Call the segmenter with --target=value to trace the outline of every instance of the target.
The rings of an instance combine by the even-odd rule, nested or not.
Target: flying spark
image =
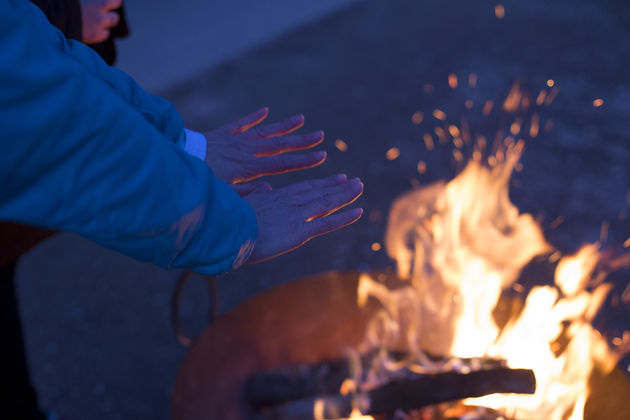
[[[389,149],[388,149],[386,153],[386,158],[391,161],[395,160],[396,159],[400,156],[400,151],[397,147],[393,147]]]
[[[547,96],[544,103],[547,106],[551,105],[551,104],[555,99],[559,92],[559,89],[556,87],[555,86]]]
[[[530,137],[533,138],[537,137],[537,136],[539,132],[539,126],[540,118],[538,114],[534,113],[531,118],[530,128],[529,133]]]
[[[510,127],[510,132],[515,136],[516,136],[520,133],[522,121],[519,119],[518,119],[512,123]]]
[[[422,112],[418,111],[413,114],[411,118],[412,123],[417,125],[421,124],[424,118],[424,116]]]
[[[446,120],[447,116],[445,112],[439,109],[435,109],[432,114],[434,117],[435,118],[442,121]]]
[[[441,127],[436,127],[434,130],[434,131],[438,137],[439,142],[442,143],[446,143],[448,139],[446,131]]]
[[[448,77],[448,81],[449,87],[453,89],[457,88],[458,84],[458,79],[456,75],[451,73]]]
[[[507,112],[511,113],[517,111],[523,97],[523,94],[520,88],[520,82],[516,81],[512,86],[503,104],[503,109]]]
[[[428,151],[432,151],[434,148],[434,143],[433,138],[430,133],[425,133],[423,137],[423,139],[425,146]]]
[[[449,133],[454,137],[458,137],[462,134],[461,133],[459,129],[456,125],[450,125],[448,128]]]
[[[503,5],[499,4],[495,6],[495,14],[498,19],[503,19],[505,15],[505,9]]]
[[[603,221],[601,225],[600,234],[600,242],[606,242],[608,237],[609,228],[609,224],[607,221]]]
[[[340,151],[342,152],[346,152],[348,150],[348,146],[346,142],[345,142],[341,139],[336,139],[334,143],[335,147]]]
[[[551,222],[549,226],[550,226],[551,229],[554,229],[564,222],[564,218],[561,216],[559,216]]]
[[[489,100],[487,101],[486,101],[483,108],[482,113],[484,116],[488,116],[491,112],[493,108],[494,104],[493,101]]]

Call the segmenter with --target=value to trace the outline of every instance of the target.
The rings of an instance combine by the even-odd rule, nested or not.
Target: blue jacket
[[[49,24],[44,14],[30,2],[22,0],[0,0],[0,219],[77,233],[89,239],[143,261],[150,261],[162,267],[187,267],[208,275],[224,272],[243,262],[250,255],[257,233],[256,219],[252,208],[225,183],[215,177],[204,162],[188,155],[177,144],[184,137],[182,119],[170,103],[143,90],[126,74],[105,64],[94,51],[81,43],[66,40],[61,32]]]

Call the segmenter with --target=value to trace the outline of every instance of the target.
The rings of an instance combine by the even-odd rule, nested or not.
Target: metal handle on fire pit
[[[185,334],[181,326],[181,322],[179,316],[179,308],[182,292],[187,282],[194,273],[192,270],[186,270],[178,277],[172,297],[172,324],[176,337],[181,344],[186,347],[190,347],[196,340]],[[216,281],[216,278],[209,276],[202,276],[207,280],[210,302],[212,309],[209,315],[209,325],[218,318],[219,312],[219,304],[218,289]]]

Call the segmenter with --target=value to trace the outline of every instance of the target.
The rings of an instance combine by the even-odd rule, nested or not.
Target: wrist
[[[207,152],[207,140],[203,134],[195,131],[184,128],[185,138],[183,149],[190,155],[196,157],[200,160],[205,161]]]

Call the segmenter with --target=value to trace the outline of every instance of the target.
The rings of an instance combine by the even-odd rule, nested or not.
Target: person
[[[59,29],[69,39],[81,41],[97,52],[102,59],[111,66],[116,60],[115,38],[120,38],[128,35],[128,29],[124,14],[122,0],[30,0],[43,11],[51,24]],[[17,223],[0,221],[0,281],[13,281],[13,275],[18,258],[43,240],[54,234],[56,231]]]
[[[126,20],[123,4],[123,0],[80,0],[81,18],[78,22],[81,22],[81,41],[92,48],[102,57],[104,61],[110,65],[115,63],[117,56],[115,44],[115,39],[120,38],[126,38],[129,34],[129,29]],[[52,0],[55,1],[70,1],[68,0]]]
[[[253,181],[262,176],[313,167],[324,162],[326,152],[285,153],[312,148],[324,140],[321,132],[302,135],[293,134],[304,123],[301,115],[273,124],[262,125],[269,112],[264,108],[212,132],[202,134],[184,129],[181,117],[169,102],[145,92],[126,74],[105,64],[91,49],[66,37],[47,22],[45,15],[34,5],[24,0],[0,0],[0,145],[4,151],[0,155],[0,219],[50,229],[74,232],[121,253],[167,268],[189,268],[203,274],[216,274],[281,255],[318,236],[351,224],[361,216],[362,209],[336,211],[354,201],[364,189],[359,179],[349,180],[342,174],[274,189],[265,181]],[[12,387],[11,379],[3,375],[3,392]]]
[[[31,383],[26,358],[15,287],[15,278],[16,266],[20,256],[41,241],[52,235],[56,231],[10,222],[0,222],[0,330],[4,338],[3,344],[0,348],[0,357],[6,362],[2,377],[0,392],[0,417],[16,419],[42,419],[46,416],[38,408],[37,395]],[[97,52],[105,62],[112,65],[117,57],[113,39],[117,37],[125,36],[128,32],[120,0],[51,0],[32,0],[46,15],[50,23],[62,31],[66,37],[84,42]]]
[[[50,23],[62,31],[67,38],[83,42],[97,52],[105,62],[111,65],[116,61],[115,39],[127,37],[129,33],[123,6],[123,0],[30,0],[40,8],[46,15]]]

